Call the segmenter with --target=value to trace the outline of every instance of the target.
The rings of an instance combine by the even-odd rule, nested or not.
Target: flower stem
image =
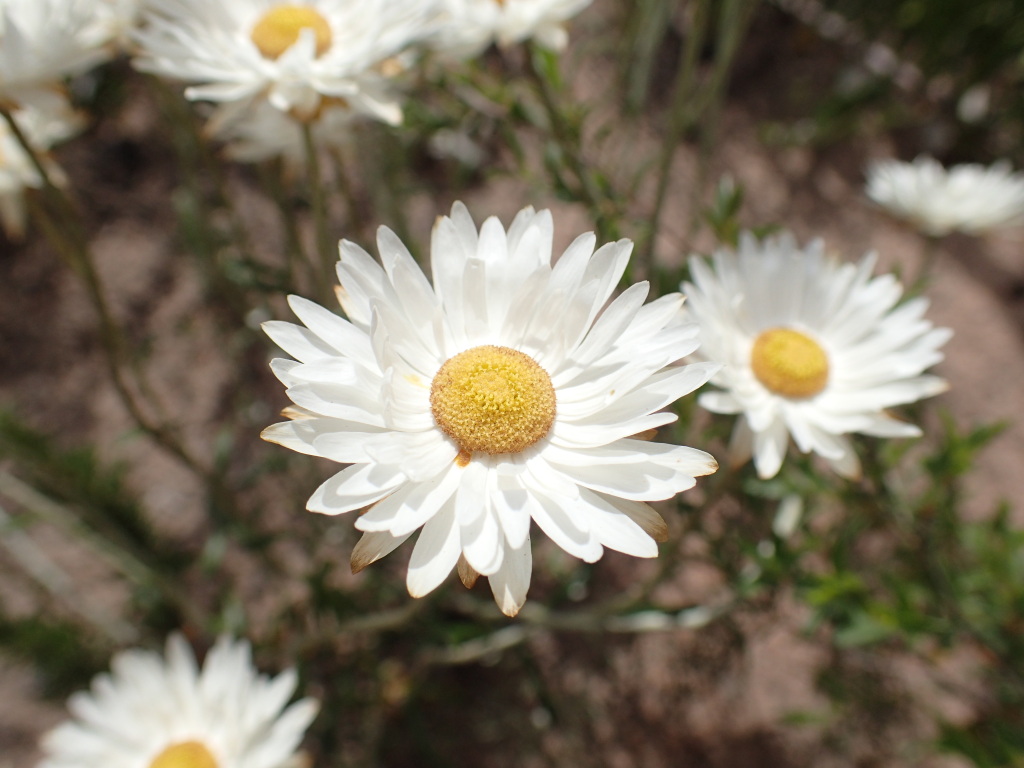
[[[657,166],[659,170],[655,198],[643,247],[638,248],[637,262],[634,268],[634,279],[647,279],[651,272],[657,236],[660,228],[661,216],[666,199],[673,159],[682,136],[693,125],[700,113],[692,102],[696,88],[695,78],[699,53],[704,44],[710,13],[711,0],[698,0],[694,7],[692,22],[684,53],[680,58],[671,104],[668,127]]]
[[[331,287],[335,281],[334,273],[337,260],[336,248],[332,246],[329,232],[325,190],[320,167],[320,161],[310,123],[304,122],[302,126],[302,132],[307,174],[315,228],[317,256],[322,268],[322,281],[318,291],[325,304],[330,305]]]
[[[12,113],[0,104],[0,115],[7,123],[16,139],[27,154],[43,183],[43,200],[32,206],[36,221],[62,257],[82,280],[99,320],[100,337],[110,378],[122,403],[137,426],[163,448],[200,477],[210,478],[212,474],[185,446],[166,424],[154,421],[146,416],[124,371],[132,371],[136,386],[159,412],[160,408],[146,383],[137,361],[130,355],[120,328],[114,319],[93,261],[87,238],[77,211],[63,192],[55,185],[34,148],[20,129]]]
[[[557,79],[557,60],[549,53],[531,44],[529,51],[531,65],[528,69],[547,118],[552,136],[569,168],[577,181],[575,196],[588,207],[596,225],[600,243],[618,240],[619,230],[615,208],[615,194],[606,178],[599,177],[588,168],[581,149],[581,138],[579,128],[573,124],[558,105],[566,98]]]

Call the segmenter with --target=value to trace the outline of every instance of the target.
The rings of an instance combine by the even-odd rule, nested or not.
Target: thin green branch
[[[594,174],[588,167],[583,155],[578,127],[572,124],[560,106],[567,96],[555,81],[552,72],[553,64],[545,65],[545,57],[551,55],[532,45],[529,49],[530,65],[527,69],[547,118],[551,134],[558,146],[561,154],[577,181],[576,197],[587,206],[595,222],[600,242],[616,241],[619,236],[619,228],[612,191],[597,181]]]
[[[337,261],[336,247],[332,244],[329,228],[326,195],[320,165],[320,161],[310,123],[302,122],[302,134],[310,198],[312,207],[316,240],[317,260],[321,265],[322,276],[318,291],[324,303],[330,305],[331,287],[335,282],[335,265]]]

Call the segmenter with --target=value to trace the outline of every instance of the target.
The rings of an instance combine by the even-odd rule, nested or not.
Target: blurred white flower
[[[102,44],[112,43],[122,50],[130,49],[132,36],[138,24],[143,0],[94,0],[95,11],[91,22],[83,32]]]
[[[82,119],[59,94],[51,92],[45,96],[12,111],[12,115],[19,129],[41,162],[47,174],[54,183],[63,184],[65,180],[60,168],[46,153],[52,146],[76,134],[82,128]],[[0,118],[0,224],[11,239],[19,239],[23,236],[26,216],[24,193],[26,188],[42,188],[43,180],[32,160],[10,128],[6,120]]]
[[[67,705],[75,719],[62,724],[42,738],[44,758],[37,768],[283,768],[292,757],[319,707],[313,699],[304,699],[286,707],[298,680],[293,669],[271,679],[257,673],[252,665],[249,643],[222,637],[208,654],[201,673],[189,647],[180,635],[172,635],[167,642],[166,659],[155,653],[138,650],[124,651],[113,658],[111,673],[96,677],[90,691],[74,694]]]
[[[773,533],[781,539],[787,539],[791,537],[799,524],[804,512],[803,499],[799,494],[786,494],[780,501],[772,525]]]
[[[815,452],[827,460],[838,473],[851,478],[859,475],[860,463],[846,434],[857,433],[883,437],[917,437],[921,430],[888,414],[886,409],[940,393],[947,388],[945,380],[921,373],[942,359],[940,348],[952,334],[948,329],[936,329],[923,316],[929,302],[921,297],[897,306],[903,288],[892,274],[871,278],[875,255],[866,256],[858,265],[841,263],[826,257],[820,240],[801,250],[789,233],[760,242],[743,232],[738,253],[723,250],[715,253],[711,267],[703,258],[690,258],[692,282],[683,284],[690,310],[701,327],[701,357],[725,364],[711,382],[723,389],[701,395],[698,402],[713,413],[741,415],[733,433],[732,460],[740,464],[752,456],[760,478],[775,477],[783,462],[791,435],[801,452]]]
[[[306,161],[302,123],[263,100],[238,109],[235,104],[223,105],[215,111],[206,124],[206,133],[226,143],[225,153],[230,159],[243,162],[257,162],[281,157],[289,168],[302,168]],[[319,150],[343,146],[350,141],[352,124],[359,116],[346,106],[330,100],[323,100],[317,113],[308,120],[315,145]]]
[[[465,58],[478,54],[493,42],[505,48],[532,38],[539,44],[553,50],[563,50],[569,41],[564,23],[590,4],[592,0],[440,0],[441,22],[431,46],[444,55],[456,58]]]
[[[352,110],[392,124],[401,122],[402,114],[393,85],[394,76],[405,68],[403,55],[409,47],[430,32],[434,4],[420,0],[309,0],[291,3],[268,0],[150,0],[145,4],[144,25],[136,37],[143,50],[135,64],[142,70],[198,84],[185,90],[188,99],[221,102],[252,101],[264,97],[275,107],[304,120],[314,117],[324,99],[343,100]]]
[[[933,158],[921,156],[911,163],[888,160],[875,161],[868,167],[866,192],[869,198],[896,216],[910,222],[925,234],[939,237],[955,231],[974,234],[1024,221],[1024,174],[1013,172],[1008,162],[998,162],[990,167],[975,164],[957,165],[947,170]]]
[[[552,266],[553,225],[549,211],[522,210],[506,232],[496,218],[488,218],[479,231],[465,207],[459,203],[435,224],[431,247],[433,288],[400,240],[388,228],[379,229],[378,242],[383,268],[358,246],[342,241],[338,296],[348,320],[300,297],[290,296],[290,306],[306,327],[275,321],[264,325],[269,337],[299,361],[276,359],[271,365],[295,405],[284,412],[293,420],[266,428],[263,438],[300,452],[351,465],[322,484],[308,501],[308,510],[331,515],[367,508],[354,525],[365,533],[351,555],[356,572],[390,552],[421,528],[408,568],[407,587],[415,598],[434,590],[457,565],[464,584],[486,575],[501,611],[514,616],[525,601],[531,575],[531,518],[560,548],[590,563],[601,557],[604,546],[639,557],[654,557],[666,530],[663,519],[644,502],[669,499],[718,467],[711,455],[692,448],[649,442],[635,437],[677,418],[661,409],[706,382],[716,365],[672,365],[697,347],[698,327],[684,319],[680,294],[670,294],[644,306],[648,283],[635,284],[604,308],[626,268],[632,245],[627,239],[595,249],[594,234],[581,235]]]
[[[112,52],[107,45],[110,39],[97,32],[97,0],[0,0],[0,99],[21,105],[36,100],[40,92],[52,91],[65,77],[82,72],[110,56]]]

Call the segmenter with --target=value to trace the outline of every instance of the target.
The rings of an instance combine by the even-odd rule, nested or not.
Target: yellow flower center
[[[772,328],[761,333],[755,341],[751,353],[751,366],[756,377],[766,388],[775,393],[789,398],[806,398],[814,396],[823,390],[828,382],[829,362],[825,351],[818,342],[801,332],[787,328]]]
[[[445,362],[432,381],[430,399],[432,413],[439,427],[459,445],[464,460],[475,451],[491,454],[516,453],[528,448],[546,436],[554,421],[556,410],[555,392],[548,374],[539,364],[526,354],[509,348],[485,345],[459,353]]]
[[[270,10],[260,18],[251,31],[251,39],[263,56],[269,59],[277,59],[295,43],[303,29],[313,29],[316,41],[316,56],[321,56],[330,48],[332,41],[331,29],[326,19],[313,7],[298,5],[279,5]]]
[[[187,741],[171,745],[163,750],[150,764],[149,768],[218,768],[218,764],[207,748],[201,743],[197,741]]]

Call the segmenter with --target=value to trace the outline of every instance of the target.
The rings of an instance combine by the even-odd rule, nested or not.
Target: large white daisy
[[[432,46],[445,55],[462,58],[475,55],[492,43],[505,47],[531,39],[552,50],[563,50],[569,41],[564,23],[590,4],[592,0],[440,0],[441,20]]]
[[[883,437],[917,437],[921,430],[890,415],[886,409],[940,393],[948,387],[943,379],[921,373],[942,359],[940,348],[952,334],[948,329],[936,328],[923,317],[929,302],[920,297],[898,305],[903,288],[891,274],[872,278],[875,256],[871,253],[856,266],[827,257],[820,239],[801,249],[788,233],[759,242],[750,233],[742,233],[738,253],[722,250],[715,254],[711,265],[696,256],[689,261],[693,282],[682,285],[691,311],[701,328],[701,357],[725,364],[711,381],[722,389],[700,395],[699,403],[713,413],[741,415],[733,433],[732,459],[739,464],[752,456],[758,473],[764,479],[778,474],[791,437],[801,451],[818,453],[845,477],[857,477],[860,463],[846,434],[859,433]]]
[[[896,216],[910,222],[927,235],[940,236],[956,231],[976,234],[1007,225],[1024,223],[1024,174],[1012,172],[1010,164],[1004,161],[988,167],[977,164],[956,165],[948,170],[931,157],[921,156],[912,163],[889,160],[876,161],[868,167],[866,192],[869,198]]]
[[[42,738],[45,757],[37,768],[280,768],[293,756],[318,707],[313,699],[304,699],[286,707],[298,680],[292,669],[270,679],[256,672],[251,663],[249,643],[221,638],[208,655],[200,673],[193,654],[181,636],[173,634],[167,642],[166,659],[153,652],[130,650],[114,656],[111,673],[96,677],[90,691],[73,694],[68,705],[75,719],[62,724]]]
[[[718,466],[703,450],[638,440],[640,435],[677,419],[662,408],[706,382],[716,365],[672,365],[697,347],[698,328],[683,317],[681,295],[671,294],[644,305],[648,284],[634,284],[603,309],[624,271],[633,245],[626,239],[594,250],[595,236],[582,234],[552,266],[552,219],[548,211],[521,210],[506,233],[497,218],[489,218],[478,231],[465,206],[458,204],[435,224],[431,247],[433,288],[395,234],[381,227],[377,238],[383,268],[358,246],[342,241],[338,296],[348,320],[306,300],[290,296],[290,306],[306,327],[276,321],[264,325],[269,336],[298,361],[277,359],[271,365],[297,407],[285,411],[292,420],[264,430],[264,438],[298,451],[351,465],[322,484],[308,501],[308,510],[332,515],[367,508],[355,523],[364,534],[351,556],[356,571],[389,553],[420,529],[408,568],[407,585],[412,596],[424,596],[440,584],[457,564],[464,583],[486,574],[501,611],[514,616],[525,600],[531,574],[530,519],[565,551],[591,563],[608,547],[639,557],[654,557],[665,530],[663,519],[644,502],[669,499]]]
[[[315,115],[324,100],[342,102],[354,110],[395,125],[401,121],[400,103],[392,88],[393,75],[404,68],[399,59],[409,46],[430,32],[432,3],[415,0],[302,0],[293,3],[273,0],[149,0],[145,7],[144,28],[136,36],[143,50],[136,63],[139,69],[198,84],[185,90],[188,99],[221,102],[251,101],[265,96],[273,106],[304,120]]]

